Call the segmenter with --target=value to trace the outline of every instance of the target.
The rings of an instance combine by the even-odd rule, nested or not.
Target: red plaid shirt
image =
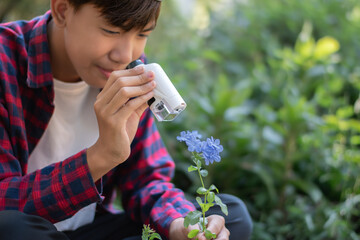
[[[18,21],[10,23],[0,24],[0,177],[0,210],[13,209],[44,217],[54,223],[66,219],[82,208],[94,202],[106,208],[111,209],[114,190],[118,189],[121,193],[123,207],[132,219],[148,224],[152,224],[153,228],[160,233],[167,235],[169,226],[173,219],[184,216],[187,212],[194,210],[194,206],[184,198],[183,192],[175,187],[170,183],[174,170],[174,163],[165,148],[150,112],[146,111],[140,122],[139,128],[132,144],[132,152],[130,158],[104,176],[101,181],[94,183],[88,169],[86,154],[86,149],[58,163],[52,164],[30,174],[26,174],[28,157],[34,149],[45,130],[54,110],[53,102],[54,98],[53,83],[47,34],[47,23],[51,18],[51,11],[30,21]]]

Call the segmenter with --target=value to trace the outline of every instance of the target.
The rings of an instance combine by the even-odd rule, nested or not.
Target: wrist
[[[102,153],[96,146],[95,144],[87,149],[86,156],[87,154],[87,161],[90,173],[92,176],[94,183],[98,180],[103,176],[109,171],[116,166],[115,162],[113,161],[107,161],[106,158],[105,153]]]

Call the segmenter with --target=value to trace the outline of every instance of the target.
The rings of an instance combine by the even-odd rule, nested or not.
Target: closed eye
[[[148,38],[150,36],[146,34],[139,34],[138,36],[142,38]]]
[[[102,28],[102,29],[105,33],[112,34],[113,35],[118,34],[121,32],[117,32]]]
[[[155,28],[155,24],[154,24],[149,27],[145,29],[141,30],[141,31],[138,36],[144,38],[148,38],[150,34]]]

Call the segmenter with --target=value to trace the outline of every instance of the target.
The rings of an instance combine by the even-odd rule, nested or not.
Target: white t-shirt
[[[98,138],[98,126],[93,106],[100,89],[93,88],[82,81],[74,83],[67,83],[54,79],[54,88],[55,96],[54,101],[55,109],[48,126],[36,147],[29,157],[28,168],[28,173],[45,167],[49,165],[63,160],[94,144]],[[70,218],[54,224],[59,231],[74,230],[93,221],[95,214],[96,202],[83,208]]]

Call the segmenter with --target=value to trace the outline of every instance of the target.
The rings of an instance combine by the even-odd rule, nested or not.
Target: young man
[[[147,101],[152,98],[155,85],[153,72],[145,72],[141,66],[129,70],[125,67],[132,61],[142,57],[147,38],[155,26],[159,14],[161,1],[155,0],[51,0],[51,11],[30,21],[18,21],[0,25],[0,222],[0,239],[121,239],[141,235],[142,223],[148,224],[163,236],[172,240],[185,239],[189,230],[183,227],[184,216],[195,207],[185,199],[183,192],[170,183],[174,168],[174,164],[164,146],[154,123],[154,119],[147,108]],[[208,217],[208,229],[218,235],[218,239],[229,239],[229,226],[234,239],[247,239],[251,231],[251,221],[243,204],[230,196],[224,195],[224,202],[235,203],[234,207],[229,209],[230,217],[225,226],[224,218],[216,213]],[[125,213],[115,213],[111,207],[116,191],[120,192]]]

